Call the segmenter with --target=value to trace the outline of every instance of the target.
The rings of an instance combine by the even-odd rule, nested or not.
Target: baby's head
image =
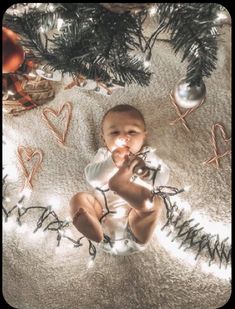
[[[107,111],[103,118],[102,123],[102,136],[106,146],[111,151],[112,151],[119,146],[121,146],[120,141],[125,145],[129,147],[131,152],[135,154],[140,151],[146,140],[147,131],[144,118],[140,111],[134,107],[126,104],[122,104],[114,107]]]

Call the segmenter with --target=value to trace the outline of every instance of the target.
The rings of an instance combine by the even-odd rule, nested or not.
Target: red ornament
[[[3,44],[2,51],[3,56],[2,61],[3,59],[2,66],[2,72],[5,73],[13,73],[21,66],[24,61],[25,55],[23,48],[18,44],[19,38],[16,33],[5,27],[2,27],[2,46]]]

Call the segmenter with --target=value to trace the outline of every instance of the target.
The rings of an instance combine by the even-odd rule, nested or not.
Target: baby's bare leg
[[[129,224],[132,231],[134,235],[140,243],[147,243],[150,239],[152,235],[157,222],[160,216],[163,205],[161,198],[157,196],[153,198],[150,190],[138,184],[131,182],[121,170],[120,170],[110,179],[109,184],[110,189],[118,193],[123,199],[127,201],[129,205],[133,208],[129,214]]]
[[[163,208],[163,202],[160,197],[156,196],[153,199],[153,204],[152,208],[145,212],[141,211],[139,211],[133,208],[130,212],[128,218],[130,228],[132,232],[138,241],[140,243],[144,244],[148,242],[150,240],[161,214],[161,212]]]
[[[102,227],[99,221],[102,215],[102,208],[98,201],[89,193],[81,192],[74,195],[70,202],[70,213],[73,220],[73,224],[78,230],[80,232],[86,237],[91,240],[98,242],[102,241],[103,237],[103,232]]]

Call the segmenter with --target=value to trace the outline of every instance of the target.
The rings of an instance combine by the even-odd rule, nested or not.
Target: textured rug
[[[22,145],[40,148],[44,154],[41,168],[33,180],[34,189],[30,198],[25,201],[25,205],[48,205],[53,197],[56,201],[56,211],[60,218],[65,218],[69,215],[68,205],[69,199],[77,192],[90,189],[84,178],[84,168],[102,144],[100,137],[100,122],[105,111],[111,107],[123,103],[131,104],[141,110],[145,117],[149,131],[149,142],[156,149],[159,156],[167,163],[171,170],[169,185],[180,188],[191,184],[190,192],[181,193],[182,199],[190,204],[189,216],[196,216],[207,227],[213,224],[215,231],[230,236],[231,216],[231,165],[229,156],[220,159],[221,168],[217,170],[212,164],[202,166],[202,162],[214,155],[211,143],[211,128],[214,122],[223,124],[228,135],[231,136],[231,27],[225,24],[220,30],[217,70],[212,73],[211,79],[205,79],[207,94],[205,103],[197,110],[186,118],[191,131],[187,132],[180,122],[173,126],[168,123],[177,116],[170,100],[169,94],[181,77],[185,74],[186,64],[180,62],[181,57],[174,54],[168,41],[159,41],[155,44],[151,68],[154,74],[148,87],[132,86],[116,89],[111,96],[105,96],[90,90],[74,87],[69,90],[64,90],[67,80],[57,84],[56,97],[45,106],[57,109],[67,101],[71,102],[73,110],[65,145],[61,147],[43,121],[41,115],[45,105],[14,118],[4,116],[4,135],[7,143],[4,147],[5,156],[8,166],[15,167],[15,180],[12,180],[11,195],[13,202],[23,183],[16,156],[17,146]],[[187,309],[218,308],[228,301],[231,291],[230,281],[220,277],[214,272],[202,269],[203,259],[194,260],[195,252],[188,250],[184,254],[174,247],[170,237],[158,228],[148,248],[143,252],[130,256],[117,256],[98,251],[93,267],[88,268],[89,257],[87,241],[82,247],[73,248],[69,241],[63,240],[57,249],[55,233],[49,231],[42,238],[32,233],[38,216],[38,211],[32,211],[22,220],[25,224],[23,228],[18,228],[16,224],[5,226],[3,236],[3,294],[6,300],[11,306],[22,309],[119,309],[164,309],[183,308]],[[70,224],[69,231],[75,240],[82,235]],[[159,228],[165,221],[164,215],[159,223]]]

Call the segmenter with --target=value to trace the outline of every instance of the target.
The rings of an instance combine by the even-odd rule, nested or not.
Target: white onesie
[[[111,212],[103,218],[101,222],[103,228],[104,234],[108,236],[111,240],[112,248],[110,242],[102,241],[99,246],[104,250],[110,253],[126,255],[140,251],[146,248],[146,245],[138,244],[128,225],[128,215],[131,209],[127,202],[120,197],[117,193],[109,189],[108,184],[109,179],[118,171],[118,169],[112,159],[110,151],[106,147],[102,147],[97,152],[93,160],[85,168],[85,173],[86,179],[91,186],[95,188],[94,193],[95,197],[99,202],[103,209],[103,214],[105,214],[109,211]],[[153,187],[153,178],[154,180],[154,187],[167,185],[166,184],[169,178],[169,169],[165,163],[156,155],[155,150],[148,146],[145,146],[138,155],[145,161],[146,166],[153,168],[149,175],[148,179],[143,180],[136,176],[133,176],[131,180],[132,181],[148,188],[151,190]],[[154,169],[160,168],[156,173]]]

